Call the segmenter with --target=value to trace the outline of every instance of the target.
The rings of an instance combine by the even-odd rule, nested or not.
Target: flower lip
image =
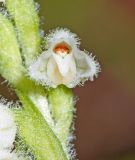
[[[57,54],[62,55],[66,55],[71,53],[72,49],[70,45],[64,41],[61,42],[56,44],[54,48],[53,49],[54,53]]]

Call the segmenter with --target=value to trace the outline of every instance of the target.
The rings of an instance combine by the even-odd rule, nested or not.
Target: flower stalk
[[[1,12],[0,15],[0,75],[6,79],[15,91],[21,103],[19,107],[17,107],[13,104],[11,108],[14,120],[17,127],[16,140],[14,147],[16,151],[17,160],[21,160],[19,154],[21,151],[21,147],[18,139],[21,138],[25,144],[24,145],[29,148],[32,156],[26,158],[26,159],[49,160],[73,160],[75,155],[71,155],[72,152],[70,144],[71,134],[73,127],[74,101],[74,96],[71,88],[89,79],[92,80],[94,76],[96,76],[100,69],[99,65],[92,56],[79,49],[79,38],[77,38],[76,34],[70,33],[70,31],[66,29],[57,29],[51,33],[46,38],[46,50],[40,54],[41,50],[41,40],[39,32],[39,18],[36,11],[34,1],[32,0],[7,0],[5,4],[9,15],[4,16]],[[0,159],[2,154],[0,150]],[[3,155],[5,154],[3,150]]]

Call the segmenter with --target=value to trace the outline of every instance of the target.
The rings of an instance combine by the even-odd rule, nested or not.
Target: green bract
[[[28,65],[39,55],[40,44],[39,27],[39,19],[37,14],[35,10],[35,6],[33,2],[33,0],[7,0],[6,2],[6,6],[11,16],[14,20],[17,30],[18,37],[20,45],[22,49],[22,54],[25,60],[25,64]]]
[[[55,89],[51,89],[49,92],[49,94],[48,98],[50,106],[52,111],[52,115],[54,119],[56,124],[55,129],[59,139],[64,146],[65,148],[68,145],[67,142],[68,139],[66,139],[70,136],[69,134],[71,130],[71,127],[70,129],[73,119],[74,106],[73,101],[73,95],[72,90],[62,85]]]

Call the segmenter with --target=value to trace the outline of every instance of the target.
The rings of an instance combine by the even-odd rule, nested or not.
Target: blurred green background
[[[73,32],[77,33],[82,40],[81,48],[95,53],[102,66],[102,72],[97,80],[93,83],[89,82],[84,87],[75,89],[75,92],[78,96],[80,100],[77,103],[77,109],[76,132],[77,136],[76,145],[79,160],[135,160],[135,115],[135,74],[134,72],[135,66],[135,1],[133,0],[69,0],[38,0],[40,8],[41,21],[45,23],[42,26],[47,34],[50,29],[57,27],[69,27]]]
[[[135,65],[135,0],[62,0],[40,0],[36,1],[40,4],[40,12],[42,27],[47,34],[50,29],[58,27],[66,27],[77,33],[82,40],[81,48],[89,51],[95,54],[99,61],[102,67],[102,72],[97,80],[93,82],[89,82],[83,87],[78,87],[74,90],[75,94],[79,96],[79,101],[77,101],[77,106],[76,131],[77,138],[75,141],[75,145],[77,149],[77,155],[80,160],[135,160],[135,72],[134,74]],[[14,99],[14,95],[3,83],[0,88],[3,96],[10,99]]]

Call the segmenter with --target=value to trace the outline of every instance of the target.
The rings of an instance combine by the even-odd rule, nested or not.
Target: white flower
[[[3,149],[12,148],[13,144],[14,140],[15,142],[16,130],[16,126],[14,122],[13,117],[7,106],[6,106],[1,103],[0,104],[0,150]]]
[[[46,51],[42,53],[34,63],[29,67],[29,75],[34,79],[40,83],[41,83],[50,87],[54,87],[54,88],[61,84],[63,84],[70,88],[74,87],[78,84],[85,83],[83,82],[90,79],[92,82],[95,75],[95,78],[100,70],[100,66],[99,63],[94,60],[94,58],[85,51],[81,51],[79,48],[80,43],[79,39],[76,35],[76,34],[72,33],[67,29],[56,29],[51,32],[46,38]]]

